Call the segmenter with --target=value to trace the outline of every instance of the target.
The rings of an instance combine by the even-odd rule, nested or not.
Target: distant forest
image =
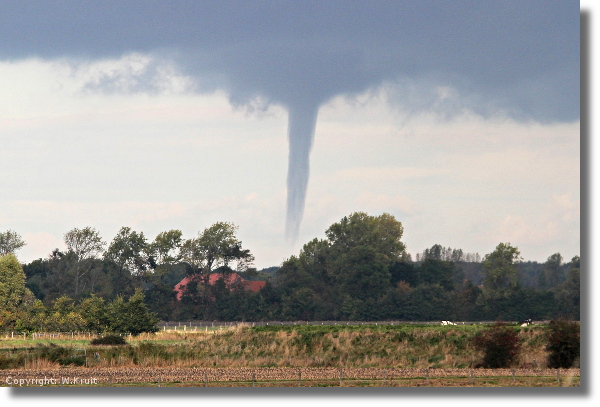
[[[394,320],[417,321],[445,320],[462,321],[498,320],[509,321],[528,319],[545,320],[562,317],[580,320],[580,260],[578,255],[566,262],[559,253],[551,254],[545,263],[523,261],[517,248],[508,243],[499,243],[494,251],[483,256],[435,244],[412,259],[402,241],[403,225],[391,215],[372,216],[357,211],[332,225],[325,231],[326,239],[315,239],[305,244],[298,255],[292,256],[279,266],[258,270],[253,267],[254,257],[236,236],[237,226],[226,222],[217,222],[191,239],[183,239],[181,230],[162,232],[151,242],[142,234],[124,226],[107,246],[94,228],[74,229],[65,234],[66,251],[53,250],[48,257],[21,265],[25,276],[25,291],[13,316],[4,318],[5,327],[16,324],[18,313],[43,309],[48,315],[59,305],[70,304],[70,312],[93,299],[115,304],[127,297],[142,301],[155,318],[167,321],[210,320],[229,321],[294,320]],[[25,244],[16,232],[0,233],[0,256],[14,253]],[[247,281],[264,281],[256,291],[248,289]],[[188,284],[175,288],[185,278]]]

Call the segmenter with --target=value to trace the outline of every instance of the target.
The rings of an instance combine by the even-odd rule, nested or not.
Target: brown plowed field
[[[499,386],[508,385],[516,379],[522,382],[523,378],[549,378],[547,386],[557,386],[559,382],[570,386],[579,386],[580,369],[494,369],[442,369],[360,368],[337,369],[333,368],[146,368],[142,367],[126,368],[83,368],[74,367],[51,369],[24,369],[2,370],[0,374],[0,386],[6,386],[24,379],[36,379],[53,378],[66,385],[87,385],[90,379],[94,379],[95,384],[100,386],[123,385],[151,385],[175,383],[202,386],[247,386],[251,383],[263,386],[309,386],[327,383],[340,384],[340,380],[348,385],[364,381],[383,385],[393,383],[394,379],[420,379],[420,383],[415,385],[448,386],[446,379],[460,379],[463,385],[487,386],[495,384],[482,379],[494,378],[502,381]],[[534,381],[524,386],[545,386],[542,381]],[[79,379],[73,383],[74,378]]]

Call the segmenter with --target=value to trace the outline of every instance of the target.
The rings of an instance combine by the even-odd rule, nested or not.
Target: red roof
[[[245,289],[253,292],[257,292],[266,285],[266,281],[250,281],[246,280],[236,273],[226,273],[225,284],[231,291],[234,287],[234,285],[241,283]],[[203,283],[200,275],[196,274],[191,276],[186,277],[177,284],[175,285],[174,290],[176,293],[177,300],[180,300],[184,292],[185,286],[192,281],[196,281],[200,284]],[[209,275],[209,284],[214,285],[219,280],[224,278],[223,273],[213,273]]]

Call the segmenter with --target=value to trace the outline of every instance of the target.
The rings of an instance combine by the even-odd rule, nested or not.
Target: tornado
[[[310,169],[310,157],[314,136],[319,104],[306,102],[303,103],[288,104],[288,126],[289,154],[287,184],[287,210],[285,236],[288,242],[294,244],[298,237],[303,216]]]

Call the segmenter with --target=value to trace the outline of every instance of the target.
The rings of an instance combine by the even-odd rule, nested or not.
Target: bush
[[[76,356],[73,349],[59,346],[52,343],[48,345],[41,345],[36,348],[34,354],[36,358],[48,360],[52,362],[56,362],[63,366],[73,365],[78,366],[84,366],[86,363],[86,357],[79,355]]]
[[[502,323],[497,323],[477,334],[474,338],[474,344],[477,349],[484,352],[484,357],[482,367],[487,368],[506,368],[513,364],[518,355],[520,349],[520,345],[517,331],[513,328]]]
[[[117,335],[106,335],[106,336],[95,338],[91,341],[91,345],[126,345],[127,343],[125,339],[121,336]]]
[[[579,360],[580,354],[580,325],[576,322],[564,320],[559,320],[551,323],[548,329],[546,350],[549,352],[548,361],[548,366],[552,368],[566,368],[575,367]]]

